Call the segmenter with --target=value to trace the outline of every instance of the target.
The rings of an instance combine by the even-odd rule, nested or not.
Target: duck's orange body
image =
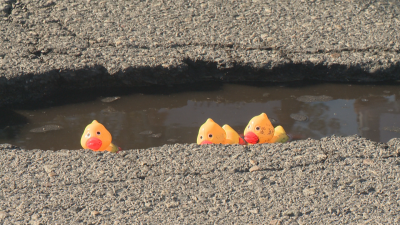
[[[121,149],[110,142],[112,142],[112,137],[109,131],[101,124],[95,120],[92,123],[87,126],[86,127],[83,134],[81,138],[81,144],[84,149],[90,149],[94,151],[107,151],[115,153],[119,151]]]
[[[204,144],[244,144],[243,140],[236,131],[232,129],[229,125],[225,125],[222,127],[220,126],[211,119],[210,118],[200,127],[197,139],[197,144],[201,145]]]
[[[289,139],[284,130],[282,126],[277,126],[274,130],[274,128],[270,121],[265,113],[259,115],[252,118],[249,123],[245,129],[244,134],[244,138],[248,144],[267,143],[274,143],[279,142],[284,143]]]

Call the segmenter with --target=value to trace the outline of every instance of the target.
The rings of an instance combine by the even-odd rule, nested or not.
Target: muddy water
[[[385,142],[394,137],[400,137],[400,88],[396,85],[374,85],[322,84],[302,85],[293,83],[276,86],[226,84],[211,88],[206,91],[192,90],[188,89],[179,91],[169,89],[157,94],[151,93],[132,93],[128,95],[99,96],[91,100],[77,103],[31,109],[0,109],[0,143],[10,143],[28,149],[80,149],[80,138],[86,125],[95,119],[104,124],[113,135],[113,142],[124,149],[153,147],[169,143],[194,143],[200,126],[209,117],[221,125],[229,124],[241,134],[249,120],[254,116],[265,111],[274,125],[282,125],[293,140],[311,138],[317,139],[334,134],[339,135],[350,135],[357,134],[375,141]]]

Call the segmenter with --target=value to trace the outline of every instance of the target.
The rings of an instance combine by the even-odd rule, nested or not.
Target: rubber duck
[[[238,133],[228,125],[226,124],[222,127],[216,123],[210,118],[200,127],[197,139],[197,144],[201,145],[206,144],[245,144],[244,140],[240,137]]]
[[[274,143],[278,142],[285,143],[289,138],[286,133],[282,126],[277,126],[275,129],[265,113],[261,113],[261,114],[252,118],[249,123],[245,129],[244,134],[244,138],[248,144],[267,143]]]
[[[235,130],[228,125],[226,124],[222,127],[226,134],[226,140],[227,144],[238,144],[243,145],[247,144],[245,142]]]
[[[112,137],[109,131],[102,124],[95,120],[91,123],[91,124],[87,125],[81,138],[81,144],[84,149],[90,149],[94,151],[108,151],[114,153],[116,153],[122,149],[112,143]]]
[[[284,143],[288,141],[289,140],[289,136],[286,133],[282,126],[278,125],[280,126],[275,127],[274,131],[274,135],[271,141],[271,143]]]

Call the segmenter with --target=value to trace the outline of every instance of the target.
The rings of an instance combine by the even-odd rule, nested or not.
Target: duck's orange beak
[[[250,131],[250,132],[247,133],[244,137],[245,141],[251,144],[255,144],[259,142],[259,140],[258,136],[254,133]]]
[[[95,137],[91,137],[93,138],[89,138],[86,143],[86,146],[90,149],[95,151],[99,150],[99,149],[102,145],[102,141],[99,139]]]
[[[200,145],[207,144],[213,144],[211,141],[205,140],[201,142]]]

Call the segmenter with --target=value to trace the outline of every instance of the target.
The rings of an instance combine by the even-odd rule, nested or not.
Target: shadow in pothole
[[[165,87],[173,89],[177,85],[192,87],[202,82],[210,84],[214,83],[255,82],[327,81],[332,82],[359,82],[364,83],[382,81],[394,81],[400,79],[400,68],[399,63],[394,64],[388,68],[375,71],[371,73],[363,69],[360,65],[350,66],[336,64],[330,65],[307,63],[294,63],[290,61],[283,64],[275,64],[271,61],[265,64],[256,66],[252,64],[232,63],[228,65],[216,62],[184,59],[181,65],[166,68],[162,66],[151,67],[147,66],[124,68],[110,75],[105,67],[100,65],[74,70],[52,70],[42,74],[27,74],[9,79],[0,76],[0,106],[12,103],[41,103],[43,99],[64,99],[78,93],[77,99],[86,99],[80,93],[88,93],[92,91],[99,93],[112,93],[117,90],[121,93],[132,93],[139,89],[156,91]]]

